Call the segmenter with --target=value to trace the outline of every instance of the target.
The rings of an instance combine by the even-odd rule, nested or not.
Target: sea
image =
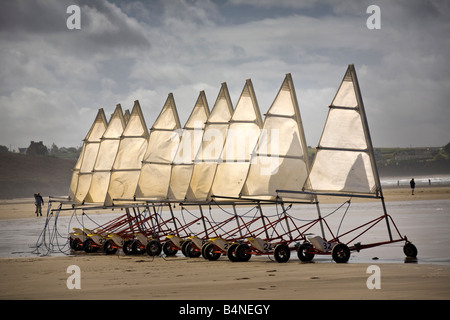
[[[396,176],[382,177],[380,178],[382,187],[390,188],[393,187],[408,187],[410,186],[409,182],[413,177],[416,183],[416,187],[439,186],[450,186],[450,175],[442,174],[440,175],[424,175],[405,177],[407,176]]]

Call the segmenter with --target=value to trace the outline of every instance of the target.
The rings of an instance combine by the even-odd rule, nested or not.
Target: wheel
[[[83,248],[86,253],[93,253],[97,251],[98,251],[98,247],[96,247],[94,241],[91,239],[86,239],[83,244]]]
[[[149,241],[146,247],[146,251],[149,256],[158,256],[160,255],[162,251],[162,247],[158,240],[152,240],[150,241]]]
[[[239,262],[244,262],[248,261],[251,257],[251,256],[250,252],[249,254],[250,248],[247,244],[242,244],[238,245],[235,251],[235,253],[236,257]]]
[[[345,263],[349,260],[350,256],[350,251],[347,245],[346,245],[342,243],[339,243],[335,245],[332,250],[332,256],[333,260],[337,263]]]
[[[166,241],[163,246],[163,251],[167,256],[171,256],[176,255],[176,253],[179,251],[173,246],[171,241]]]
[[[215,260],[219,259],[219,258],[221,254],[218,252],[216,252],[216,249],[214,244],[213,243],[209,243],[204,247],[203,252],[205,258],[211,261],[215,261]]]
[[[274,254],[275,260],[280,263],[282,263],[287,262],[290,258],[290,248],[285,244],[280,244],[275,247]]]
[[[208,259],[204,251],[206,247],[210,244],[209,242],[205,242],[202,246],[201,251],[201,255],[206,259]]]
[[[83,245],[79,239],[73,239],[72,241],[71,239],[70,247],[75,251],[79,251],[83,249]]]
[[[111,255],[116,253],[117,251],[117,247],[114,247],[114,244],[112,240],[108,240],[104,243],[103,248],[103,249],[106,255]]]
[[[128,240],[124,242],[122,249],[125,255],[130,255],[134,252],[132,252],[132,248],[133,240]]]
[[[135,239],[132,243],[131,247],[132,249],[132,253],[137,255],[141,255],[145,253],[146,251],[146,247],[142,245],[140,241],[136,240]]]
[[[227,251],[227,255],[230,261],[234,262],[238,262],[239,261],[235,254],[235,251],[239,244],[235,243],[230,246],[229,247]]]
[[[417,257],[418,250],[417,249],[412,243],[408,242],[404,245],[403,250],[404,254],[408,257],[413,257],[413,258]]]
[[[307,244],[303,244],[299,246],[298,250],[297,255],[300,261],[304,262],[308,262],[312,260],[313,259],[315,255],[312,253],[307,252],[310,250],[311,246],[312,245]]]
[[[181,251],[185,257],[189,257],[189,254],[187,250],[186,251],[187,245],[191,243],[191,240],[187,240],[183,242],[181,246]]]
[[[193,258],[197,258],[200,257],[201,253],[202,252],[197,249],[196,249],[192,243],[193,242],[189,242],[185,247],[186,256],[189,257]]]

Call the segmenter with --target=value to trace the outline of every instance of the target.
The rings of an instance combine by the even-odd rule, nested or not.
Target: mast
[[[376,186],[376,194],[381,200],[382,205],[387,227],[390,240],[392,241],[392,235],[389,222],[387,218],[387,211],[382,190],[381,184],[377,167],[374,154],[374,150],[371,137],[367,119],[363,102],[360,90],[359,84],[354,66],[354,64],[350,64],[348,67],[353,80],[355,92],[358,103],[360,113],[368,150],[371,163]]]

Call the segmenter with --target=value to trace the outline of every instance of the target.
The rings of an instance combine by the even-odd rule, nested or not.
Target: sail
[[[138,180],[142,163],[141,163],[146,150],[149,135],[141,109],[138,101],[135,101],[130,117],[121,137],[118,149],[111,172],[110,182],[105,200],[105,205],[111,205],[115,199],[129,199],[133,198]]]
[[[100,108],[94,121],[84,140],[82,151],[73,171],[72,180],[69,193],[70,199],[77,203],[82,203],[90,185],[92,176],[92,171],[99,148],[101,138],[108,124],[103,109]]]
[[[206,123],[200,148],[195,158],[192,175],[188,190],[186,194],[186,199],[192,201],[207,201],[214,178],[218,161],[222,151],[230,120],[233,114],[233,108],[226,83],[222,83],[220,91]]]
[[[131,116],[129,109],[126,109],[123,116],[124,117],[125,125],[127,124],[130,118],[130,114]]]
[[[125,127],[125,121],[121,106],[119,103],[115,109],[115,110],[110,119],[108,126],[103,134],[94,167],[93,168],[91,185],[84,201],[87,203],[104,203],[110,179],[112,169],[119,146],[121,136]]]
[[[369,131],[355,70],[353,65],[349,65],[345,75],[331,104],[319,144],[317,148],[317,153],[309,175],[310,187],[305,187],[314,191],[348,193],[377,194],[380,189],[379,177],[376,168]]]
[[[201,91],[194,107],[188,119],[185,124],[178,149],[173,160],[168,196],[169,200],[177,200],[181,201],[185,199],[191,178],[194,164],[195,157],[201,145],[203,135],[203,131],[210,112],[204,91]]]
[[[169,94],[164,106],[151,129],[147,149],[142,162],[142,166],[138,183],[135,194],[137,198],[142,198],[160,200],[166,199],[169,186],[171,171],[171,164],[179,144],[181,127],[173,95]]]
[[[241,191],[249,170],[251,154],[255,146],[259,136],[262,125],[262,121],[258,105],[251,80],[247,80],[237,104],[229,125],[224,146],[217,168],[213,184],[211,190],[211,195],[227,197],[238,197]]]
[[[249,172],[241,193],[245,197],[257,197],[269,199],[277,197],[277,190],[299,190],[304,184],[309,172],[309,166],[306,142],[295,91],[291,75],[287,74],[271,106],[265,115],[264,125],[257,144],[252,155]],[[310,198],[310,195],[290,194],[289,197],[302,198]]]

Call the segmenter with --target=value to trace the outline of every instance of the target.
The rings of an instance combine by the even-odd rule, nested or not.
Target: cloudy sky
[[[132,108],[134,100],[139,100],[148,126],[152,125],[169,93],[173,92],[182,124],[186,121],[200,91],[204,89],[211,109],[223,81],[227,83],[234,105],[248,77],[252,80],[262,114],[269,108],[286,74],[292,73],[308,145],[317,146],[329,106],[349,63],[355,63],[374,145],[378,147],[443,146],[450,141],[450,0],[436,0],[362,1],[358,0],[310,1],[288,0],[161,0],[139,1],[105,0],[7,0],[0,2],[0,145],[16,148],[28,146],[31,140],[62,146],[80,146],[100,107],[109,116],[119,102],[123,109]],[[80,30],[67,29],[67,6],[77,4],[81,11]],[[366,11],[369,5],[380,6],[380,29],[369,29],[366,22],[372,15]]]

